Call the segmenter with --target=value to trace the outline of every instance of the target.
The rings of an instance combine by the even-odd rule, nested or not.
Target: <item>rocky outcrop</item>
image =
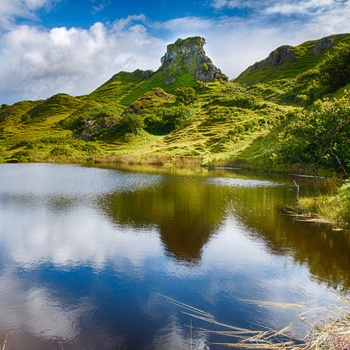
[[[282,46],[271,52],[267,58],[259,62],[257,62],[248,68],[250,74],[260,69],[270,66],[278,66],[284,63],[285,62],[295,60],[295,54],[291,46],[285,45],[286,46]]]
[[[149,78],[154,74],[152,70],[147,70],[143,71],[145,70],[136,69],[133,73],[134,77],[143,79],[147,79]]]
[[[161,59],[161,66],[158,71],[163,72],[164,78],[167,85],[174,83],[178,77],[186,73],[190,74],[198,80],[207,82],[216,79],[228,81],[228,77],[221,72],[212,62],[210,58],[206,56],[204,49],[205,39],[201,37],[191,37],[186,39],[179,39],[174,43],[167,46],[167,51]]]
[[[312,53],[315,57],[316,56],[324,52],[325,51],[329,50],[332,46],[334,42],[334,36],[328,36],[330,37],[325,37],[321,39],[316,42],[312,49]]]

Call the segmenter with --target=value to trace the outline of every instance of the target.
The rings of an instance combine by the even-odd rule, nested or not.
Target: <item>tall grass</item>
[[[330,184],[321,186],[327,186],[323,188],[318,196],[312,197],[301,198],[299,203],[301,208],[314,213],[320,217],[326,218],[334,222],[337,228],[350,229],[350,183],[346,182],[339,188],[339,181],[337,185],[333,182]]]
[[[6,332],[5,337],[1,345],[1,350],[5,350],[6,348],[8,337],[9,331],[7,331],[7,334]]]
[[[183,313],[189,316],[193,319],[203,321],[210,325],[214,325],[214,330],[207,328],[199,328],[200,332],[216,335],[220,335],[228,339],[226,342],[217,342],[213,344],[231,348],[243,349],[296,350],[350,350],[350,298],[342,297],[338,304],[336,304],[321,308],[314,308],[310,307],[305,303],[299,304],[266,302],[254,301],[246,301],[265,307],[294,308],[300,308],[305,310],[299,313],[300,319],[309,329],[305,337],[301,339],[293,334],[293,326],[289,325],[281,329],[270,329],[261,327],[260,329],[247,329],[220,322],[212,315],[204,311],[163,295],[162,295],[167,301],[175,305],[181,309]]]

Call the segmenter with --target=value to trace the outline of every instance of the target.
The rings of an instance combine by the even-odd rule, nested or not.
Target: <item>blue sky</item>
[[[156,70],[160,65],[160,59],[166,51],[166,45],[180,38],[196,35],[205,37],[207,43],[205,47],[207,54],[220,69],[232,79],[250,65],[264,58],[274,49],[284,44],[295,45],[332,34],[350,32],[350,0],[179,0],[175,1],[161,0],[0,0],[0,103],[11,103],[26,99],[43,99],[60,92],[78,95],[89,93],[119,71],[132,71],[138,68]]]

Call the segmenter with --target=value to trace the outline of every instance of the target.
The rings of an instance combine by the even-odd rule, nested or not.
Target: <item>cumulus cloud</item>
[[[47,30],[36,27],[25,25],[18,26],[7,32],[0,38],[0,79],[3,83],[0,89],[0,96],[16,95],[18,99],[36,99],[45,98],[57,92],[63,92],[75,95],[89,93],[116,73],[123,70],[132,71],[138,68],[143,69],[157,69],[160,64],[160,58],[164,51],[165,43],[160,39],[149,35],[146,28],[141,21],[145,18],[140,15],[119,20],[112,25],[108,25],[98,22],[87,29],[77,28],[54,28]]]
[[[92,10],[94,14],[95,13],[99,12],[103,10],[109,5],[110,5],[111,1],[112,0],[91,0],[93,6]]]
[[[162,22],[152,21],[142,14],[120,18],[112,23],[97,22],[89,28],[66,27],[46,29],[37,24],[23,25],[16,24],[16,18],[35,18],[38,9],[48,8],[61,0],[0,0],[0,78],[2,83],[0,87],[0,103],[11,103],[19,100],[46,98],[58,92],[64,92],[73,95],[82,95],[92,91],[119,71],[132,71],[136,69],[158,69],[167,45],[179,38],[197,35],[205,37],[207,44],[205,48],[208,55],[221,70],[231,78],[235,77],[250,65],[264,58],[277,47],[285,44],[297,45],[307,40],[317,39],[331,34],[349,31],[350,1],[322,0],[266,0],[257,2],[252,0],[212,0],[211,4],[216,15],[212,17],[181,17]],[[90,6],[108,5],[110,0],[100,2],[89,0]],[[243,19],[235,9],[249,9]]]

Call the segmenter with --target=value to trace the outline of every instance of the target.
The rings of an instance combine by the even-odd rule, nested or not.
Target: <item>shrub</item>
[[[180,87],[175,89],[176,101],[182,103],[186,105],[188,105],[194,102],[196,98],[196,94],[194,88],[190,87]]]
[[[126,113],[119,121],[116,125],[115,130],[123,134],[125,134],[138,135],[142,130],[144,126],[144,122],[142,118],[139,115],[131,113]]]
[[[350,43],[341,43],[336,46],[332,52],[328,54],[328,56],[320,65],[319,69],[320,71],[321,83],[328,88],[328,92],[334,92],[340,88],[350,83]]]
[[[319,167],[324,167],[341,173],[347,177],[350,170],[350,92],[345,92],[344,96],[340,99],[316,101],[312,110],[310,111],[305,110],[302,114],[296,116],[296,120],[290,123],[281,135],[279,153],[282,160],[292,163],[315,164]]]
[[[169,132],[175,129],[180,129],[187,125],[187,124],[192,118],[192,114],[189,109],[182,105],[183,106],[165,107],[159,108],[154,114],[145,118],[146,130],[150,132],[156,133],[161,132]]]

